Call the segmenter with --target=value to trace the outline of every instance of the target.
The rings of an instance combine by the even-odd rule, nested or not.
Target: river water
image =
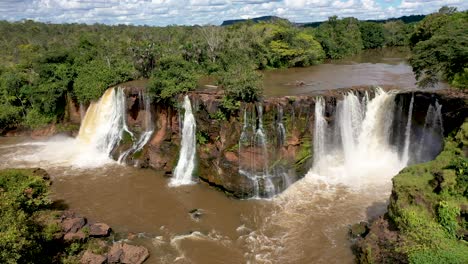
[[[269,96],[305,95],[320,91],[332,89],[346,88],[354,86],[372,86],[370,85],[392,87],[400,89],[417,89],[416,80],[411,67],[406,59],[409,57],[409,51],[404,49],[392,48],[386,48],[377,50],[368,50],[364,51],[360,54],[340,60],[330,61],[326,63],[304,68],[291,68],[278,70],[264,71],[264,95]],[[438,83],[435,88],[447,88],[447,83]]]
[[[265,200],[236,200],[203,183],[170,188],[169,180],[158,170],[140,169],[122,165],[109,159],[92,160],[92,166],[88,166],[81,155],[75,139],[57,136],[49,139],[11,138],[0,138],[0,168],[15,167],[41,167],[47,170],[53,179],[52,198],[63,201],[69,208],[91,219],[111,225],[118,235],[115,239],[133,238],[133,243],[144,245],[150,250],[151,256],[146,263],[355,263],[347,234],[349,225],[375,217],[385,211],[391,188],[391,178],[403,165],[390,168],[374,166],[373,157],[385,163],[385,157],[395,154],[389,146],[381,147],[370,144],[374,152],[363,151],[365,157],[359,162],[347,162],[345,155],[324,152],[323,156],[329,159],[317,163],[331,165],[325,169],[329,177],[320,174],[324,169],[318,166],[278,196]],[[266,73],[267,93],[271,95],[289,94],[301,94],[323,89],[385,82],[406,88],[415,81],[404,59],[383,57],[376,62],[362,62],[362,58],[354,58],[352,63],[345,61],[302,69],[290,69]],[[366,127],[370,132],[385,129],[385,118],[361,120],[359,126]],[[386,115],[385,102],[390,102],[389,95],[383,94],[379,102],[369,104],[368,111],[380,115]],[[342,106],[344,116],[348,107],[364,109],[358,105],[354,106],[345,101]],[[297,80],[304,81],[304,86],[289,85]],[[197,218],[189,213],[196,208],[201,215]],[[376,69],[384,75],[380,77],[370,71]],[[351,133],[346,130],[343,124],[342,134]],[[353,166],[353,171],[348,171],[347,165]],[[338,69],[339,74],[331,69]]]
[[[138,169],[110,162],[100,168],[84,169],[50,163],[44,158],[40,162],[26,158],[42,152],[51,143],[65,142],[63,138],[53,138],[45,140],[35,140],[18,138],[0,138],[0,168],[15,167],[41,167],[47,169],[52,178],[52,198],[63,201],[69,208],[93,220],[108,223],[119,234],[119,238],[126,238],[128,233],[136,235],[135,243],[143,245],[149,248],[151,256],[147,263],[354,263],[347,237],[348,225],[382,213],[390,190],[389,185],[377,191],[354,192],[337,186],[332,187],[325,184],[311,183],[315,180],[306,179],[293,186],[281,195],[271,200],[239,200],[230,198],[221,192],[202,183],[174,188],[168,186],[170,180],[160,172],[147,169]],[[194,209],[199,209],[202,214],[199,219],[192,217],[189,212]]]

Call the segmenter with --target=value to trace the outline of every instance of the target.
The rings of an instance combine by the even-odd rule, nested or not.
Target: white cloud
[[[223,20],[243,18],[252,18],[257,16],[274,15],[283,17],[295,22],[309,22],[326,20],[329,16],[336,15],[340,17],[353,16],[362,19],[379,19],[414,14],[425,14],[437,11],[442,5],[456,6],[460,10],[468,10],[468,1],[464,0],[403,0],[399,1],[393,0],[146,0],[142,1],[138,0],[0,0],[0,19],[15,21],[23,19],[32,19],[40,21],[59,23],[66,22],[119,24],[117,23],[134,24],[165,25],[172,24],[220,24]]]

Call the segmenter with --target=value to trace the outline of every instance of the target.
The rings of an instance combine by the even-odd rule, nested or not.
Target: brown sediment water
[[[150,249],[151,256],[147,263],[354,263],[347,234],[348,225],[358,222],[383,211],[390,189],[390,182],[384,190],[359,192],[350,191],[345,188],[332,188],[325,184],[310,183],[310,179],[303,179],[279,196],[269,200],[241,200],[233,199],[205,184],[201,183],[174,188],[168,186],[169,180],[160,172],[148,169],[138,169],[110,162],[98,168],[85,169],[54,163],[48,163],[46,158],[38,162],[27,157],[36,155],[53,142],[61,142],[64,138],[53,138],[36,142],[26,138],[0,138],[0,168],[13,167],[42,167],[48,170],[52,177],[52,199],[61,200],[71,209],[93,220],[106,222],[125,238],[128,233],[136,234],[136,243],[144,245]],[[192,218],[189,212],[197,208],[201,213],[200,219]]]
[[[401,89],[417,89],[415,76],[407,60],[409,56],[409,51],[402,49],[398,49],[384,48],[386,49],[364,51],[358,55],[339,60],[330,61],[326,63],[303,68],[292,68],[276,70],[268,70],[263,72],[264,76],[264,95],[269,96],[306,95],[319,91],[357,86],[388,86],[397,87]],[[435,88],[448,88],[446,83],[438,83]]]

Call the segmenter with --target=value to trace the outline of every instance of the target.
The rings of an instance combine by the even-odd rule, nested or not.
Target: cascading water
[[[192,178],[195,167],[196,143],[196,125],[195,118],[193,114],[190,100],[187,94],[184,98],[183,106],[185,111],[184,116],[182,132],[182,137],[181,146],[178,163],[174,170],[174,177],[171,179],[170,186],[178,186],[182,185],[193,184],[194,182]]]
[[[325,153],[325,145],[326,139],[327,123],[324,116],[325,114],[325,104],[323,98],[320,97],[316,99],[315,108],[315,118],[313,142],[314,142],[314,151],[313,155],[314,159],[314,166],[320,167],[319,163],[320,159]]]
[[[271,197],[278,193],[277,187],[273,182],[274,175],[269,171],[269,161],[267,145],[268,143],[267,137],[263,125],[263,106],[259,103],[256,107],[256,118],[249,119],[247,109],[244,110],[244,116],[243,127],[239,141],[239,155],[240,159],[239,164],[239,173],[247,177],[252,181],[254,197],[252,198]],[[283,172],[277,171],[283,178],[288,176]],[[290,181],[289,179],[283,179],[284,184],[288,185]]]
[[[53,137],[43,142],[36,142],[39,147],[33,154],[21,155],[22,161],[27,161],[27,163],[38,164],[45,168],[65,167],[84,168],[90,168],[101,167],[114,162],[110,157],[112,152],[121,140],[123,131],[128,130],[125,121],[125,95],[122,88],[109,88],[97,102],[92,102],[83,117],[78,136],[75,138],[71,138],[60,136]]]
[[[419,162],[423,162],[431,159],[442,149],[443,145],[443,139],[444,133],[442,115],[442,106],[436,101],[434,105],[429,105],[426,115],[425,122],[420,141],[418,145],[415,161]]]
[[[281,105],[278,106],[277,126],[277,141],[278,147],[280,147],[284,145],[286,138],[286,130],[283,123],[283,109]]]
[[[144,125],[144,131],[140,135],[138,139],[133,143],[132,147],[125,151],[119,156],[118,161],[120,164],[124,163],[128,156],[135,153],[139,152],[146,144],[150,140],[152,133],[153,135],[154,127],[151,111],[150,104],[150,99],[145,92],[139,92],[139,97],[140,103],[143,107],[142,110],[144,110],[145,115],[144,122],[143,127]]]
[[[402,157],[402,161],[404,164],[408,164],[409,160],[409,152],[411,136],[411,129],[412,117],[414,101],[414,93],[411,98],[409,109],[407,122],[405,130],[405,135],[404,148]]]
[[[253,135],[255,134],[255,126],[251,124],[251,118],[249,118],[247,107],[244,109],[243,120],[243,125],[241,134],[239,140],[239,151],[238,149],[240,159],[239,162],[239,173],[243,175],[249,175],[251,170],[253,170],[254,166],[254,159],[251,151],[250,150],[254,144],[254,139]],[[250,154],[248,155],[244,155],[244,152]]]
[[[120,141],[124,130],[130,133],[125,123],[125,96],[122,88],[116,88],[118,89],[109,88],[103,95],[98,102],[91,103],[82,122],[77,139],[79,141],[84,144],[89,145],[106,154],[110,154],[111,152]]]
[[[281,263],[311,263],[320,262],[327,263],[334,256],[328,256],[316,261],[307,244],[325,244],[325,247],[336,247],[336,237],[344,233],[348,224],[366,218],[366,207],[376,206],[380,210],[384,210],[386,200],[391,190],[391,178],[405,166],[397,150],[390,141],[395,108],[395,94],[378,89],[373,97],[360,96],[356,93],[349,93],[336,103],[335,112],[327,113],[324,99],[319,97],[315,101],[315,118],[313,134],[313,165],[305,177],[297,181],[276,197],[274,201],[278,209],[263,219],[262,228],[249,234],[246,239],[250,249],[252,262],[260,262],[264,260]],[[333,218],[338,224],[331,227],[326,224]],[[346,216],[340,217],[342,211]]]
[[[338,128],[340,140],[334,140],[328,143],[325,135],[337,130],[328,126],[324,115],[324,99],[318,98],[315,107],[314,152],[314,165],[306,177],[320,177],[329,182],[336,182],[355,187],[359,187],[362,181],[372,180],[371,177],[383,170],[387,170],[390,175],[394,175],[407,164],[400,161],[398,154],[390,144],[390,133],[393,120],[394,104],[394,94],[385,92],[377,88],[375,98],[360,100],[356,94],[352,93],[345,95],[343,100],[337,103],[337,115],[334,124]]]

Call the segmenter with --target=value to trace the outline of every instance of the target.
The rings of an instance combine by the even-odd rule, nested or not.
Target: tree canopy
[[[413,54],[410,60],[412,66],[419,84],[424,87],[431,86],[441,80],[447,80],[451,85],[464,89],[468,87],[468,12],[445,11],[445,8],[440,12],[426,17],[416,28],[410,39],[413,47]]]

